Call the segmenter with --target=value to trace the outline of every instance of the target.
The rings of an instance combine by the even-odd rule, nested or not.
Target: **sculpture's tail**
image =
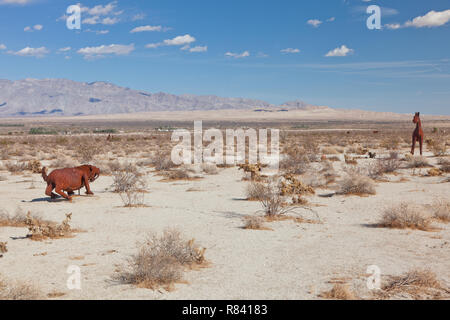
[[[47,172],[47,168],[45,167],[43,167],[42,170],[42,178],[45,179],[43,180],[47,182],[48,178],[47,174],[46,170]]]

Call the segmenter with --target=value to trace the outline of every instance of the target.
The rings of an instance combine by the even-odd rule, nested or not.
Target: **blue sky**
[[[177,94],[214,94],[219,96],[256,98],[277,104],[291,100],[301,99],[309,103],[334,107],[410,113],[416,111],[433,114],[450,114],[450,2],[446,0],[315,0],[270,1],[242,0],[195,0],[189,1],[153,0],[81,1],[81,30],[69,30],[66,26],[66,9],[79,1],[53,0],[0,0],[0,78],[14,80],[26,78],[66,78],[78,81],[107,81],[130,88],[152,92],[160,91]],[[381,30],[369,30],[366,25],[368,5],[381,6]]]

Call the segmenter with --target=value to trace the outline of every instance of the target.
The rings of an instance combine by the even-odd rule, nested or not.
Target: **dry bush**
[[[267,230],[269,229],[264,226],[264,220],[262,217],[256,216],[246,216],[244,219],[245,223],[243,228],[245,229],[252,230]]]
[[[5,166],[8,172],[15,174],[21,173],[26,170],[28,170],[28,164],[24,162],[5,162]]]
[[[202,164],[202,171],[207,174],[210,175],[217,175],[218,173],[218,169],[216,165],[211,163],[204,163],[206,164]]]
[[[336,283],[330,291],[323,292],[318,296],[325,299],[338,300],[356,300],[357,298],[355,294],[349,287],[347,284]]]
[[[389,173],[393,173],[400,168],[401,164],[401,162],[398,157],[393,154],[392,154],[387,158],[383,158],[379,159],[368,167],[368,176],[372,178],[373,179],[377,179],[381,178],[384,174]]]
[[[7,281],[0,274],[0,300],[44,300],[44,295],[38,288],[31,284],[27,284],[22,282],[16,282],[12,283]]]
[[[382,287],[382,295],[389,297],[398,294],[407,293],[415,299],[420,299],[427,296],[432,296],[435,298],[442,297],[443,292],[448,297],[449,292],[448,288],[444,288],[443,286],[432,271],[425,269],[414,269],[401,276],[392,276],[387,284]]]
[[[155,154],[151,160],[151,161],[154,166],[156,171],[163,171],[168,170],[174,167],[175,166],[172,161],[171,158],[171,153],[167,151],[162,150],[158,150]]]
[[[32,216],[28,211],[26,224],[30,233],[26,236],[33,240],[38,241],[48,239],[57,239],[62,238],[71,237],[76,230],[73,230],[70,225],[71,218],[72,214],[66,214],[65,220],[60,224],[50,221],[43,220],[39,218]]]
[[[76,155],[80,160],[83,163],[88,163],[93,160],[94,156],[100,153],[101,152],[101,148],[93,143],[88,143],[90,144],[81,144],[77,146],[76,151]]]
[[[144,199],[145,191],[147,184],[144,177],[140,173],[135,171],[133,166],[129,166],[123,171],[117,171],[113,173],[113,190],[119,194],[123,202],[125,207],[140,207],[144,206]]]
[[[334,155],[339,153],[337,149],[335,147],[331,147],[329,146],[327,147],[323,147],[321,151],[323,154],[328,155]]]
[[[440,170],[445,173],[450,173],[450,160],[445,158],[440,158],[438,161],[439,166],[440,164]]]
[[[437,199],[436,199],[432,205],[431,208],[433,218],[446,223],[450,222],[450,201],[446,199],[445,200]]]
[[[30,160],[27,165],[28,169],[28,170],[32,171],[32,173],[38,174],[42,173],[42,165],[40,161],[36,160]]]
[[[58,157],[50,163],[50,167],[53,168],[68,168],[75,167],[75,165],[76,165],[74,161],[66,157]]]
[[[190,176],[186,168],[181,168],[179,169],[178,169],[166,172],[164,175],[168,180],[189,180],[190,178]]]
[[[430,231],[430,225],[431,221],[430,217],[423,213],[422,209],[415,205],[412,205],[408,203],[401,203],[401,204],[387,208],[384,212],[378,225],[379,227],[401,229],[409,228],[410,229],[416,229],[426,231]]]
[[[357,165],[358,163],[356,159],[356,158],[348,156],[349,155],[344,155],[345,161],[346,164],[353,165]]]
[[[371,178],[358,174],[354,173],[350,173],[344,179],[339,182],[339,188],[337,192],[338,194],[353,195],[372,195],[376,194],[375,184]]]
[[[0,257],[2,257],[1,253],[2,254],[8,252],[7,247],[7,242],[0,242]]]
[[[27,216],[21,209],[17,209],[14,215],[10,216],[5,210],[0,211],[0,226],[5,227],[26,227],[27,225]]]
[[[182,280],[183,271],[188,268],[194,268],[207,264],[204,255],[206,249],[200,247],[196,244],[194,239],[188,241],[184,240],[180,232],[173,229],[164,230],[163,236],[159,237],[153,234],[148,237],[144,244],[141,245],[137,254],[132,256],[128,263],[128,267],[122,270],[113,277],[123,283],[136,285],[143,288],[156,289],[162,287],[169,291],[172,288],[173,284]]]
[[[259,201],[263,207],[262,212],[266,217],[273,218],[284,215],[294,210],[290,207],[289,207],[285,201],[281,193],[281,189],[270,184],[267,190],[267,196]]]
[[[247,200],[254,201],[259,201],[268,197],[270,193],[270,187],[263,183],[262,182],[252,181],[247,185],[246,192]]]
[[[401,144],[401,139],[397,136],[388,136],[390,137],[386,137],[380,144],[380,148],[383,148],[389,150],[397,150],[399,147],[400,142]]]
[[[407,168],[424,168],[429,167],[431,166],[429,162],[426,157],[421,156],[417,156],[417,157],[412,156],[407,159]]]
[[[280,169],[286,173],[295,174],[302,174],[306,172],[311,166],[311,162],[309,158],[305,153],[303,149],[296,147],[288,146],[285,151],[284,157],[281,158],[279,166],[280,166]]]
[[[442,136],[438,136],[433,139],[429,139],[427,140],[428,148],[431,149],[431,150],[435,156],[443,156],[446,154],[447,150],[445,138]]]
[[[281,181],[280,189],[280,193],[282,196],[289,195],[296,195],[315,194],[314,188],[310,186],[305,184],[301,181],[297,179],[294,175],[290,174],[286,174],[282,177],[285,179]]]

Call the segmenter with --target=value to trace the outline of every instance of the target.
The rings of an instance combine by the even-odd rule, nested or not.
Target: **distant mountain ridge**
[[[213,110],[234,109],[277,108],[277,106],[261,100],[241,98],[225,98],[212,95],[199,96],[187,94],[181,95],[175,95],[161,92],[157,93],[150,93],[122,87],[106,82],[98,82],[86,83],[63,79],[25,79],[16,81],[0,80],[0,117],[23,116],[71,116],[105,114],[138,113],[142,112],[165,111]],[[307,104],[301,101],[283,103],[282,108],[302,109],[309,110],[316,108],[323,108]]]

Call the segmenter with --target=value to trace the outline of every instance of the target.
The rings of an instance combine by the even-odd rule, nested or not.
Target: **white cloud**
[[[393,23],[395,24],[389,24],[383,25],[389,29],[395,30],[401,28],[401,25],[397,23]]]
[[[429,12],[425,15],[423,16],[419,16],[415,18],[411,21],[407,21],[404,26],[407,27],[414,27],[418,28],[427,27],[437,27],[442,26],[449,22],[450,20],[450,9],[444,11],[438,12],[433,10]]]
[[[196,41],[196,39],[188,34],[187,34],[183,36],[178,36],[172,39],[168,39],[163,41],[164,44],[168,46],[179,46],[188,44],[192,43]]]
[[[188,34],[187,34],[183,36],[178,36],[172,39],[167,39],[162,42],[158,43],[151,43],[146,45],[145,47],[150,49],[157,48],[161,46],[182,46],[181,50],[190,50],[190,44],[196,41],[195,37],[192,36]],[[195,47],[196,49],[194,50],[201,50],[205,48],[206,47]],[[190,51],[193,52],[202,52],[200,51]]]
[[[388,29],[395,30],[402,28],[412,27],[419,28],[427,27],[429,28],[442,26],[446,24],[450,21],[450,9],[448,10],[438,12],[433,10],[429,12],[423,16],[419,16],[412,19],[408,21],[403,24],[398,23],[388,24],[385,25]]]
[[[92,16],[94,17],[90,17],[83,19],[82,23],[85,24],[94,25],[99,23],[99,18],[100,20],[99,16]]]
[[[243,58],[251,56],[250,55],[249,51],[244,51],[244,52],[240,54],[229,52],[225,53],[225,56],[230,57],[237,58],[235,59]]]
[[[155,26],[145,25],[147,26],[143,26],[137,27],[131,30],[130,33],[147,32],[157,31],[161,31],[162,29],[162,27],[160,26]]]
[[[282,49],[281,52],[284,53],[299,53],[300,51],[299,49],[295,48],[285,48],[287,49]]]
[[[112,25],[117,23],[121,20],[120,19],[115,17],[113,18],[108,17],[103,19],[102,19],[101,23],[105,25]]]
[[[27,32],[32,32],[32,28],[28,26],[24,28],[24,31]]]
[[[310,25],[311,25],[316,28],[320,26],[321,23],[322,25],[322,21],[321,21],[317,19],[311,19],[306,22]]]
[[[60,52],[66,52],[71,50],[71,47],[63,47],[65,48],[61,48],[57,51]]]
[[[152,48],[150,49],[155,48],[162,46],[162,43],[150,43],[152,44],[148,44],[144,47],[148,48]]]
[[[86,7],[82,7],[82,12],[85,12],[90,15],[95,16],[104,16],[106,15],[113,14],[114,9],[117,7],[117,1],[114,1],[104,6],[100,5],[95,6],[92,8]]]
[[[25,5],[30,3],[35,0],[0,0],[0,5]]]
[[[0,44],[0,50],[5,50],[7,48],[4,44]]]
[[[144,13],[140,13],[138,14],[137,14],[132,17],[132,21],[144,20],[142,19],[144,19],[146,15]]]
[[[209,49],[208,48],[207,46],[197,46],[195,47],[191,48],[190,47],[189,52],[205,52]]]
[[[353,49],[349,49],[346,45],[342,45],[342,46],[328,52],[325,56],[328,57],[343,57],[354,52],[354,50]]]
[[[19,56],[32,56],[40,58],[44,56],[49,53],[49,50],[45,47],[36,48],[28,47],[23,48],[23,49],[16,52],[12,51],[9,51],[8,53]]]
[[[43,26],[39,24],[38,24],[33,27],[33,28],[38,31],[39,31],[43,29]]]
[[[330,17],[332,18],[327,19],[327,22],[333,22],[337,19],[334,17]]]
[[[127,55],[131,53],[131,52],[135,50],[135,48],[134,44],[126,45],[110,44],[112,45],[103,45],[95,47],[88,47],[82,48],[77,51],[80,54],[85,56],[85,58],[93,58],[102,57],[105,55],[111,54],[118,55]]]

